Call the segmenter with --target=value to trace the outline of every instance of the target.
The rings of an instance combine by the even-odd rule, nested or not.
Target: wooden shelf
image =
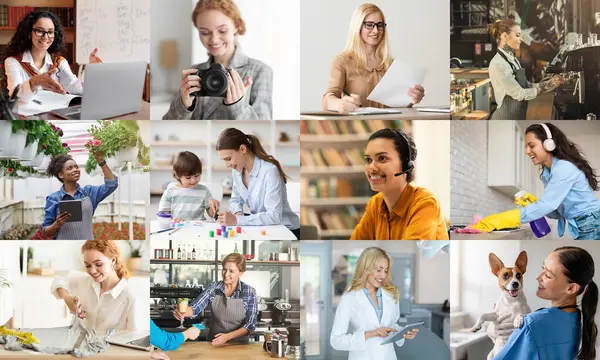
[[[291,141],[289,142],[278,142],[276,145],[276,147],[287,148],[299,148],[300,146],[300,142],[296,141]]]
[[[331,146],[340,143],[347,143],[366,142],[371,135],[372,134],[367,133],[363,134],[349,134],[329,135],[325,135],[303,134],[299,137],[302,144],[307,143],[311,143],[326,144],[327,146]]]
[[[196,147],[202,147],[206,145],[202,140],[184,140],[180,141],[152,141],[150,144],[151,147],[155,146],[158,147],[185,147],[189,146]]]
[[[323,176],[346,175],[356,175],[360,174],[365,175],[363,165],[356,165],[352,166],[342,167],[337,166],[325,167],[319,167],[301,166],[301,172],[302,176]]]
[[[174,264],[197,265],[220,265],[222,261],[212,260],[194,260],[162,259],[151,259],[149,264]],[[297,261],[267,261],[251,260],[247,260],[246,265],[264,265],[287,266],[299,266],[301,262]]]
[[[347,239],[349,239],[354,229],[342,229],[340,230],[321,230],[319,234],[321,238],[328,238],[337,237]]]
[[[330,198],[308,199],[301,199],[301,203],[303,207],[323,207],[360,205],[365,205],[372,198],[367,196],[365,197],[360,197],[338,198]]]

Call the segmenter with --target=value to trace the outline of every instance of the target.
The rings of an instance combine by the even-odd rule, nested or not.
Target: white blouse
[[[59,296],[57,291],[60,287],[66,290],[71,294],[78,297],[83,309],[86,313],[87,317],[82,319],[82,323],[85,328],[95,330],[99,332],[104,332],[109,329],[126,330],[135,330],[135,297],[132,291],[128,285],[128,281],[124,278],[112,289],[100,295],[100,284],[93,281],[91,277],[85,272],[72,271],[65,277],[56,277],[51,286],[51,293],[59,300]]]
[[[539,93],[539,90],[537,84],[530,84],[531,88],[523,88],[517,81],[515,77],[511,66],[501,55],[497,53],[491,61],[488,69],[490,78],[498,107],[502,105],[505,96],[509,96],[518,101],[531,100],[537,97]],[[517,69],[523,68],[522,67],[518,60],[514,55],[507,52],[502,49],[498,49],[498,51],[503,53],[514,66]]]
[[[19,100],[23,102],[29,102],[34,98],[35,92],[39,89],[31,89],[29,81],[31,77],[14,57],[8,57],[5,61],[5,65],[9,94],[12,94],[17,85],[21,85],[19,93]],[[83,80],[76,77],[72,72],[67,61],[65,60],[59,63],[58,70],[52,77],[54,80],[58,81],[69,94],[82,94],[83,90]],[[37,69],[41,73],[45,73],[49,71],[52,65],[52,60],[51,56],[47,51],[44,65],[39,69],[35,66],[31,52],[28,50],[23,53],[23,62],[31,64],[33,68]]]

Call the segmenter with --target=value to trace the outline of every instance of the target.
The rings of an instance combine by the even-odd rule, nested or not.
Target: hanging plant
[[[4,177],[17,178],[24,178],[17,173],[20,171],[27,173],[32,174],[36,173],[35,168],[28,166],[23,166],[20,162],[13,160],[8,160],[0,160],[0,175]]]
[[[45,155],[54,156],[66,154],[71,150],[66,143],[62,142],[61,137],[64,135],[63,130],[51,123],[44,121],[44,126],[40,130],[40,135],[38,149],[38,153],[42,151]]]

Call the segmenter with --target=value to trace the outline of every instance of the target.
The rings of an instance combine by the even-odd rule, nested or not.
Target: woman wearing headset
[[[558,230],[559,236],[563,236],[566,223],[573,239],[580,240],[600,239],[600,200],[596,199],[594,192],[600,189],[595,171],[586,160],[578,146],[568,139],[564,133],[551,123],[543,123],[529,126],[526,130],[525,142],[527,154],[535,165],[541,165],[541,179],[545,187],[543,196],[539,199],[530,194],[525,195],[532,203],[522,208],[488,216],[471,227],[486,232],[508,228],[519,227],[521,223],[526,223],[545,216],[558,220]]]
[[[432,192],[413,183],[414,177],[414,166],[413,162],[416,158],[417,150],[412,139],[401,130],[397,129],[385,128],[374,133],[370,136],[365,153],[365,173],[372,189],[378,193],[369,200],[362,218],[352,234],[351,240],[448,240],[448,236],[438,200]]]

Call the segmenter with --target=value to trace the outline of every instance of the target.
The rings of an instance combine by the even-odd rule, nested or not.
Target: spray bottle
[[[529,223],[532,230],[534,234],[537,238],[541,238],[550,233],[551,231],[550,227],[545,217],[543,217],[538,219],[534,220]],[[532,203],[530,199],[524,198],[526,191],[519,191],[514,195],[515,203],[519,204],[522,208]]]

